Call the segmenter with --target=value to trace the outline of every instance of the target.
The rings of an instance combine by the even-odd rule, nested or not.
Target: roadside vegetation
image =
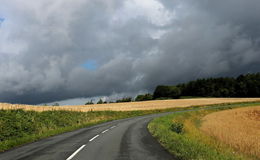
[[[155,113],[175,111],[179,110],[183,110],[183,108],[176,108],[172,109],[157,110],[135,111],[92,111],[86,112],[64,111],[45,111],[41,112],[31,111],[26,111],[21,109],[15,110],[0,110],[0,153],[11,148],[24,144],[32,142],[37,140],[55,135],[85,127],[105,122],[114,120]],[[184,109],[190,109],[190,107]]]
[[[211,113],[219,111],[224,110],[242,107],[260,106],[259,101],[254,103],[227,104],[218,105],[214,105],[213,109],[203,110],[199,110],[188,112],[180,112],[176,113],[166,116],[154,119],[148,126],[149,131],[151,132],[154,137],[156,137],[163,146],[178,159],[183,160],[187,160],[191,159],[196,160],[204,159],[211,160],[224,160],[251,159],[255,159],[259,158],[254,155],[244,152],[233,147],[227,144],[222,142],[215,138],[210,136],[201,130],[200,128],[203,123],[202,118],[207,115]],[[225,134],[229,134],[227,130]],[[240,137],[242,139],[244,138]]]

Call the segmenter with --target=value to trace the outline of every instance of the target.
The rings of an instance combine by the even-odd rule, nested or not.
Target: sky
[[[251,73],[260,71],[260,0],[254,0],[170,0],[65,0],[27,0],[22,2],[18,0],[1,0],[0,9],[0,102],[36,104],[60,101],[72,104],[77,104],[93,97],[114,97],[133,96],[139,93],[152,92],[157,85],[172,85],[199,78],[223,76],[236,76],[240,74]]]

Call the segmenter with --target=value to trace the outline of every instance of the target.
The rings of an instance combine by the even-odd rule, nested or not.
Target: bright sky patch
[[[0,18],[0,27],[1,25],[5,20],[4,18]]]
[[[94,60],[90,60],[86,61],[86,63],[82,64],[83,67],[89,70],[92,70],[93,71],[97,69],[98,67],[97,62]]]

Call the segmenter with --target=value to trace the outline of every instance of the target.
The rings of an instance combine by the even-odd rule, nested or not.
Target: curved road
[[[149,115],[113,121],[105,123],[71,132],[66,133],[41,140],[0,154],[0,159],[3,160],[170,160],[174,157],[161,147],[161,146],[150,134],[147,129],[147,126],[150,120],[157,117],[165,115],[170,113],[165,113],[161,114]]]

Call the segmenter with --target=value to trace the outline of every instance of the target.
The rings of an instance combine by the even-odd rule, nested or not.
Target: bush
[[[181,134],[183,131],[183,126],[185,126],[181,123],[175,122],[173,122],[170,127],[171,131],[175,132],[179,134]]]
[[[130,97],[125,97],[127,98],[123,98],[116,101],[116,103],[127,102],[131,102],[132,100],[132,98]]]
[[[135,98],[135,101],[144,101],[153,100],[153,95],[152,95],[148,93],[149,94],[139,95]]]

